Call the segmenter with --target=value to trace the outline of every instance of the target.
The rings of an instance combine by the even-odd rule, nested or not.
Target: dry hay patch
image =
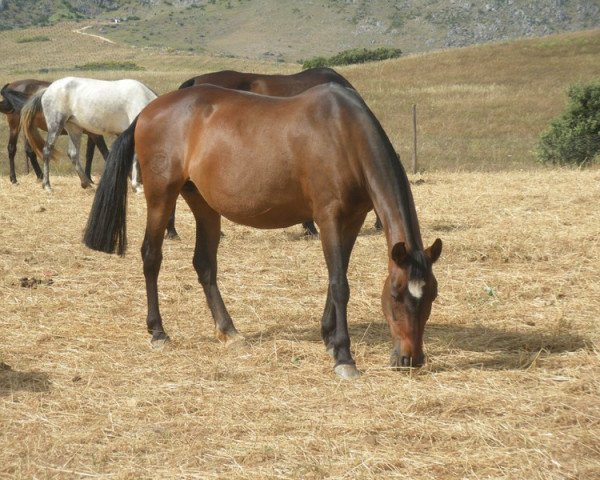
[[[599,300],[600,177],[597,172],[551,171],[492,174],[429,174],[412,186],[426,243],[439,236],[445,241],[443,256],[435,269],[441,292],[426,332],[427,365],[419,371],[396,373],[386,368],[391,343],[378,300],[386,270],[385,239],[372,230],[373,216],[368,218],[351,259],[349,320],[355,358],[364,375],[355,383],[336,379],[319,337],[319,320],[326,290],[326,270],[318,242],[301,239],[299,226],[282,231],[256,231],[225,222],[219,259],[221,291],[246,342],[233,348],[225,348],[214,339],[212,321],[191,265],[193,228],[191,214],[181,204],[178,227],[183,241],[166,243],[159,285],[164,325],[174,341],[161,351],[151,350],[145,327],[145,292],[139,254],[145,215],[144,197],[132,195],[129,201],[130,252],[122,259],[86,250],[79,242],[94,192],[80,190],[75,177],[53,177],[55,192],[47,196],[30,175],[15,187],[0,179],[0,294],[3,340],[0,349],[0,478],[512,478],[593,478],[600,474],[598,378]]]

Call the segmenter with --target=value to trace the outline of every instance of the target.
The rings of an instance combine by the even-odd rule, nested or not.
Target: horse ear
[[[407,251],[404,242],[399,242],[394,245],[392,249],[391,256],[392,260],[399,266],[403,264],[407,256]]]
[[[442,243],[441,239],[437,238],[431,246],[425,250],[425,255],[430,259],[432,263],[436,262],[440,256],[442,251]]]

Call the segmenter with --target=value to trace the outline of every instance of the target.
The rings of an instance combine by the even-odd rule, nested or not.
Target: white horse
[[[142,83],[130,79],[110,81],[73,77],[65,77],[54,82],[31,97],[21,111],[21,124],[26,137],[36,153],[44,160],[43,171],[43,188],[50,191],[49,170],[49,159],[55,156],[54,145],[57,137],[63,129],[67,131],[69,138],[68,154],[80,178],[82,187],[87,188],[93,183],[83,170],[79,161],[80,141],[83,130],[100,135],[119,135],[128,127],[146,105],[156,98],[156,94]],[[34,123],[36,113],[43,111],[48,129],[48,133],[45,143]],[[139,175],[139,167],[135,161],[132,171],[132,186],[137,192],[142,190]]]

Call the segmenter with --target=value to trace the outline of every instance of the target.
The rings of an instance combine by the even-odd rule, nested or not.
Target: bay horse
[[[423,334],[438,289],[431,265],[441,256],[442,242],[437,238],[430,247],[424,249],[409,181],[393,147],[378,120],[356,92],[332,83],[314,87],[294,97],[273,97],[203,85],[167,93],[148,105],[114,143],[95,196],[84,235],[84,243],[91,249],[124,255],[126,248],[127,173],[136,154],[142,171],[147,209],[146,231],[141,249],[148,304],[147,327],[155,347],[168,341],[159,309],[157,280],[161,264],[164,232],[178,195],[182,195],[196,217],[196,240],[193,264],[209,305],[219,339],[228,343],[239,335],[226,308],[217,283],[217,251],[220,239],[221,215],[239,224],[266,229],[288,227],[312,217],[317,224],[328,271],[328,291],[321,323],[321,337],[335,360],[334,372],[344,379],[360,376],[351,353],[347,321],[347,306],[350,294],[347,273],[351,251],[367,213],[374,207],[382,219],[388,249],[388,275],[383,286],[382,303],[393,341],[391,364],[395,367],[417,367],[424,363]]]
[[[309,69],[293,74],[286,75],[280,74],[262,74],[241,72],[229,70],[208,73],[191,78],[180,85],[179,89],[205,84],[209,84],[231,89],[253,92],[264,95],[284,97],[294,96],[317,85],[328,83],[335,83],[347,88],[356,90],[348,80],[331,68],[323,67]],[[167,238],[179,238],[175,227],[175,210],[167,226]],[[312,220],[303,223],[305,234],[309,236],[317,236],[318,232]],[[376,228],[380,229],[381,225],[377,217]]]
[[[79,153],[81,134],[86,131],[99,135],[118,135],[125,130],[144,107],[158,96],[143,83],[130,79],[110,81],[73,77],[65,77],[54,82],[46,88],[35,93],[23,107],[21,114],[21,124],[27,139],[36,153],[44,159],[43,176],[43,187],[50,191],[49,168],[49,159],[54,156],[54,146],[57,136],[64,128],[69,136],[68,154],[80,178],[82,187],[89,187],[92,182],[88,175],[83,171],[79,162]],[[42,111],[48,127],[48,135],[45,143],[40,135],[35,124],[35,117]],[[132,171],[132,187],[137,191],[141,190],[138,168],[136,162]]]
[[[16,154],[18,137],[20,132],[20,112],[22,107],[31,96],[40,90],[49,86],[50,82],[32,79],[25,79],[8,83],[0,90],[0,94],[3,98],[0,104],[0,112],[6,115],[9,128],[8,154],[9,164],[9,177],[12,184],[17,183],[14,160]],[[91,171],[94,149],[97,146],[105,160],[108,155],[108,149],[102,136],[88,133],[88,140],[86,152],[86,165],[85,170],[89,177]],[[38,179],[42,179],[42,172],[35,154],[26,140],[25,143],[26,158],[32,165]],[[43,115],[39,114],[36,119],[36,125],[43,130],[47,130]],[[61,134],[67,134],[64,130]]]

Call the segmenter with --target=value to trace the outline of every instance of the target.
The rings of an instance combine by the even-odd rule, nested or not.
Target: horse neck
[[[376,133],[379,139],[369,143],[375,146],[370,158],[374,159],[365,167],[368,186],[374,207],[382,222],[386,236],[389,252],[397,242],[404,242],[409,251],[424,250],[415,206],[408,178],[400,160],[383,129],[375,117],[371,114],[375,124]]]

